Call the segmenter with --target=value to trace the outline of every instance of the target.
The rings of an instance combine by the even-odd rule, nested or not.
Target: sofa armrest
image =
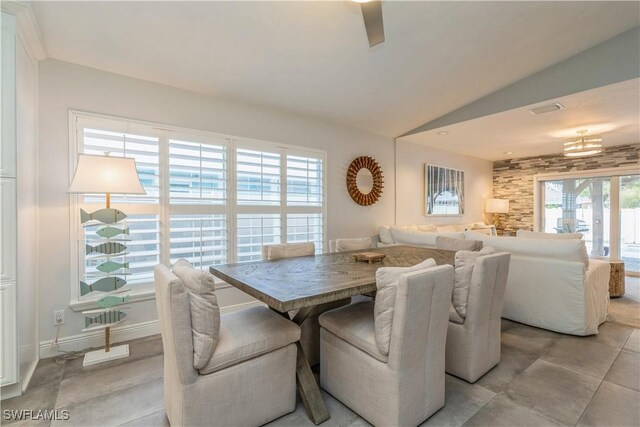
[[[585,273],[585,284],[584,288],[585,294],[585,299],[590,307],[587,313],[587,321],[590,333],[598,333],[598,326],[606,320],[609,301],[610,264],[606,261],[592,259],[589,262],[589,267]]]

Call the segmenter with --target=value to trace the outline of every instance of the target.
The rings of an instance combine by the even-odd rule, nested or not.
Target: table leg
[[[309,365],[303,349],[301,343],[296,341],[297,351],[296,376],[299,392],[308,415],[314,424],[317,425],[329,419],[330,416],[317,383]]]
[[[296,374],[298,389],[304,406],[309,417],[315,425],[317,425],[329,419],[330,415],[327,409],[319,387],[312,372],[300,341],[296,342],[297,351]],[[292,319],[285,313],[274,310],[286,318],[300,325],[315,311],[315,306],[301,308]]]
[[[303,322],[310,316],[315,312],[316,306],[312,306],[310,307],[306,307],[299,309],[295,316],[291,320],[298,325],[302,325]]]

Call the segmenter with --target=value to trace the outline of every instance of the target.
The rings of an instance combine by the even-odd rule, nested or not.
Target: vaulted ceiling
[[[608,39],[639,24],[638,2],[417,2],[383,1],[386,43],[369,49],[359,6],[351,1],[285,2],[72,2],[35,2],[35,10],[48,57],[189,90],[311,116],[389,136],[397,136]]]

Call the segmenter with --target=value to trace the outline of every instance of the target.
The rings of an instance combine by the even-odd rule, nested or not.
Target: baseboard
[[[22,391],[20,383],[16,383],[10,385],[2,386],[0,389],[0,400],[3,400],[8,399],[22,395]]]
[[[65,337],[59,339],[57,349],[52,345],[54,340],[41,341],[39,347],[40,359],[53,357],[65,353],[63,352],[82,351],[92,348],[101,347],[104,345],[104,333],[101,329],[96,331]],[[111,329],[111,343],[117,343],[142,338],[160,333],[159,320],[155,320],[133,324],[125,324]],[[227,313],[254,306],[265,305],[258,301],[252,301],[224,307],[221,308],[221,314]]]

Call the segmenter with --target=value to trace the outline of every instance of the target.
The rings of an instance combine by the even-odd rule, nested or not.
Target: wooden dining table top
[[[369,263],[352,260],[352,254],[365,251],[351,251],[275,260],[221,265],[210,267],[210,273],[279,311],[284,312],[347,298],[376,290],[376,270],[381,267],[406,267],[414,265],[432,257],[438,265],[454,264],[455,252],[439,249],[404,246],[390,246],[367,250],[384,254],[385,258],[381,262]]]

